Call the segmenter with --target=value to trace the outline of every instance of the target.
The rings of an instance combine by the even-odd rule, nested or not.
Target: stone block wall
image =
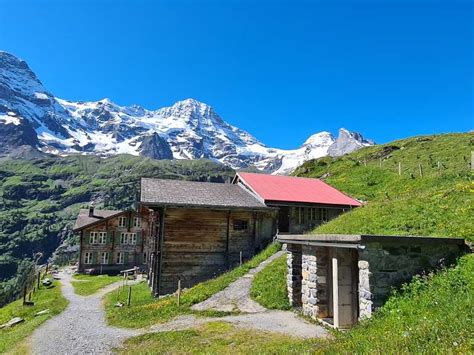
[[[313,318],[317,318],[318,314],[317,295],[317,265],[316,248],[309,246],[302,246],[302,278],[301,295],[303,314],[304,314]]]
[[[455,244],[434,244],[420,243],[412,240],[403,244],[402,241],[395,243],[367,243],[364,249],[359,250],[359,259],[358,263],[359,269],[359,318],[369,317],[373,306],[374,310],[383,305],[390,294],[391,289],[411,280],[413,276],[421,273],[425,271],[429,271],[444,265],[448,265],[454,262],[456,258],[463,253],[463,247]]]
[[[370,278],[369,263],[364,260],[358,260],[359,278],[358,286],[359,298],[359,320],[366,318],[370,318],[372,311],[372,294],[370,290]]]
[[[289,302],[292,307],[297,307],[301,306],[301,294],[302,272],[302,258],[301,245],[292,244],[287,246],[287,286]]]

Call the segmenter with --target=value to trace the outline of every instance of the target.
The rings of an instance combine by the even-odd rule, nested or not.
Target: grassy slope
[[[201,302],[225,288],[239,277],[258,265],[280,249],[281,245],[277,243],[271,244],[264,250],[249,261],[234,269],[215,278],[196,285],[182,293],[180,306],[178,307],[177,302],[175,297],[166,297],[159,300],[152,297],[149,289],[146,283],[142,283],[132,286],[132,305],[129,307],[117,308],[113,305],[119,300],[125,303],[127,295],[125,291],[119,292],[115,291],[108,294],[105,299],[106,314],[109,324],[120,327],[131,328],[139,328],[166,321],[179,314],[194,313],[190,308],[194,304]],[[218,315],[217,312],[212,315]],[[207,312],[208,315],[212,314]]]
[[[61,294],[60,284],[54,280],[53,287],[47,288],[43,286],[33,295],[34,307],[22,306],[22,300],[15,301],[0,309],[0,325],[15,317],[25,318],[25,322],[10,328],[0,329],[0,354],[16,348],[19,343],[33,332],[33,330],[50,318],[62,312],[66,307],[68,302]],[[35,317],[35,313],[49,308],[50,313],[40,316]]]
[[[334,186],[358,198],[369,201],[368,205],[350,212],[316,229],[315,233],[358,233],[451,236],[461,236],[474,241],[474,207],[472,178],[467,159],[474,140],[474,134],[458,134],[406,139],[382,146],[370,147],[337,159],[325,158],[306,163],[297,171],[298,175],[316,177],[329,176],[325,179]],[[392,296],[385,306],[370,320],[341,335],[324,350],[327,352],[430,352],[453,351],[465,352],[474,350],[474,344],[470,335],[474,333],[474,255],[463,256],[457,267],[428,277],[416,279],[402,291]],[[276,272],[262,285],[260,293],[265,299],[259,299],[260,303],[284,304],[285,300],[283,293],[271,294],[276,287],[282,287],[282,283],[286,278],[286,269],[277,267],[262,272],[267,273]],[[398,161],[403,163],[403,177],[398,176]],[[401,148],[387,155],[388,146],[395,146]],[[419,177],[419,161],[424,168],[424,178]],[[439,173],[437,167],[438,159],[444,165]],[[380,156],[384,157],[380,168]]]
[[[79,295],[86,296],[93,294],[102,288],[108,285],[118,281],[123,280],[123,277],[119,276],[97,275],[74,275],[74,279],[78,281],[72,281],[75,293]]]
[[[251,298],[258,302],[263,306],[269,309],[274,309],[287,310],[291,308],[289,303],[286,282],[286,274],[287,270],[286,255],[283,255],[268,265],[260,272],[255,275],[250,292]],[[281,276],[285,274],[285,278]]]
[[[357,198],[368,201],[368,205],[346,214],[316,229],[317,233],[328,233],[414,235],[424,235],[462,237],[474,242],[474,185],[470,168],[470,153],[474,148],[474,134],[449,134],[436,136],[418,137],[393,142],[388,144],[366,148],[337,159],[325,158],[305,163],[296,173],[300,176],[315,177],[325,177],[326,181],[335,187]],[[398,175],[398,162],[402,162],[402,176]],[[419,174],[419,164],[422,164],[423,178]],[[441,164],[441,171],[437,167],[438,160]],[[391,147],[399,148],[389,153]],[[382,168],[379,164],[382,156]]]
[[[273,333],[269,333],[253,330],[243,330],[221,321],[204,325],[196,329],[181,331],[173,331],[156,334],[148,334],[126,340],[124,348],[118,350],[120,354],[219,354],[274,354],[278,353],[287,354],[299,354],[317,351],[321,345],[321,341],[315,340],[302,340]]]

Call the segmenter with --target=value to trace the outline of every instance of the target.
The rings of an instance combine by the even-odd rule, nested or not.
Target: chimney
[[[91,203],[89,209],[89,217],[94,217],[94,205],[95,204]]]

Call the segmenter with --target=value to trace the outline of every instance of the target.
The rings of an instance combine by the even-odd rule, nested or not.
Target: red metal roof
[[[277,201],[326,204],[361,206],[361,203],[320,180],[313,178],[307,178],[284,176],[280,176],[252,173],[242,173],[237,174],[241,180],[265,201]]]

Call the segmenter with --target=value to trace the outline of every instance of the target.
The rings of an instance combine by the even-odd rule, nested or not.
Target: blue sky
[[[341,127],[359,131],[369,138],[382,142],[413,135],[474,130],[474,41],[473,1],[464,0],[434,1],[427,0],[319,1],[84,1],[0,1],[0,48],[25,59],[49,91],[62,98],[73,100],[95,100],[107,97],[121,105],[138,104],[150,110],[169,105],[180,99],[192,97],[212,105],[225,120],[247,130],[268,145],[286,148],[298,147],[311,133],[323,130],[335,132]]]

